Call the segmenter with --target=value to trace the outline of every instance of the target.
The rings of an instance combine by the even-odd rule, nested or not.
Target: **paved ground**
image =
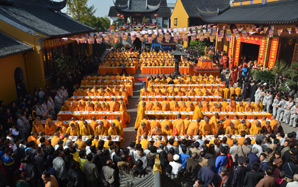
[[[124,147],[128,146],[130,143],[131,142],[136,140],[136,132],[134,129],[135,122],[137,115],[137,109],[139,100],[140,92],[140,91],[142,87],[142,83],[140,82],[135,82],[133,96],[129,98],[129,104],[127,110],[129,113],[131,117],[130,125],[129,123],[127,126],[128,127],[124,129],[124,135],[125,139],[124,143]],[[294,128],[289,126],[288,125],[283,123],[282,126],[283,128],[285,133],[293,132],[294,130],[296,133],[297,129]],[[140,71],[141,70],[138,70],[136,75],[132,75],[135,77],[148,77],[151,75],[142,75]]]

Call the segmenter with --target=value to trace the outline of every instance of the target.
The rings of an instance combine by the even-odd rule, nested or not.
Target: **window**
[[[174,26],[177,26],[178,18],[174,18]]]

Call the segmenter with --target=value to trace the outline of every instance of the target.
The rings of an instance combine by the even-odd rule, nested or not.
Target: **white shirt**
[[[252,151],[255,147],[258,151],[256,154],[259,158],[260,156],[263,151],[262,147],[260,145],[254,144],[252,148]]]
[[[182,168],[182,164],[174,161],[173,161],[169,163],[172,167],[172,174],[177,175],[180,170],[181,172]]]
[[[298,182],[296,181],[291,182],[287,183],[286,187],[297,187],[298,186]]]

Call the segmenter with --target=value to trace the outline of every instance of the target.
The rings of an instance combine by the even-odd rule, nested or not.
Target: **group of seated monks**
[[[261,102],[257,103],[248,101],[249,102],[244,102],[244,100],[237,102],[234,100],[230,100],[228,103],[225,99],[221,102],[222,101],[213,101],[211,98],[211,102],[207,101],[203,98],[203,100],[199,102],[197,97],[194,102],[189,98],[188,97],[187,101],[183,101],[182,98],[178,99],[173,98],[173,100],[169,101],[165,97],[164,101],[157,101],[155,98],[155,101],[145,101],[145,98],[141,98],[143,99],[139,102],[139,104],[138,108],[140,108],[144,101],[146,103],[145,106],[145,110],[148,111],[183,111],[187,112],[194,111],[197,106],[201,112],[261,112],[263,108],[263,106]]]
[[[146,87],[142,88],[140,92],[140,99],[144,96],[219,96],[225,98],[225,99],[232,98],[235,93],[235,96],[239,96],[241,93],[241,88],[239,87],[233,88],[235,87],[221,89],[219,84],[215,89],[212,85],[210,89],[209,89],[204,85],[201,87],[180,87],[182,86],[175,87],[173,86],[169,87],[163,86],[160,88],[154,87],[152,84],[150,88],[146,88]]]
[[[186,75],[178,77],[175,77],[171,75],[167,76],[158,76],[160,75],[154,76],[156,77],[150,76],[148,79],[148,86],[150,86],[152,84],[168,84],[171,80],[173,83],[174,84],[222,84],[222,83],[221,79],[217,76],[215,77],[212,75],[207,76],[205,73],[203,76],[201,74],[197,75],[192,75],[194,76]]]
[[[58,117],[56,123],[52,119],[50,115],[49,117],[46,121],[45,119],[45,124],[42,124],[42,123],[39,117],[35,117],[37,118],[33,121],[32,128],[32,132],[34,132],[38,134],[42,133],[48,136],[53,136],[56,131],[59,135],[62,135],[66,133],[71,136],[76,136],[80,135],[84,136],[95,135],[100,135],[104,136],[109,135],[118,135],[122,137],[124,136],[123,132],[123,128],[120,121],[120,117],[118,116],[111,122],[108,121],[106,116],[105,116],[99,121],[97,121],[96,117],[93,117],[89,124],[83,117],[78,123],[73,116],[68,124],[63,123],[63,119],[62,121],[60,117]]]
[[[172,55],[168,52],[144,52],[140,55],[140,59],[139,61],[142,67],[143,66],[174,66],[175,64],[174,60],[174,56]],[[181,59],[180,66],[188,66],[192,63],[186,59],[185,60],[182,56]]]
[[[126,66],[131,67],[129,66],[134,66],[138,63],[138,59],[139,53],[137,52],[132,52],[126,51],[124,52],[112,52],[108,55],[103,63],[103,65],[114,67],[122,67],[123,63],[124,61],[126,65]]]
[[[91,89],[89,88],[83,89],[85,88],[79,88],[73,92],[73,96],[123,96],[127,98],[128,96],[128,94],[126,89],[124,86],[120,86],[106,87],[107,88],[100,87],[98,90],[95,86]]]
[[[119,76],[119,74],[116,76],[99,76],[89,77],[89,76],[84,79],[82,79],[81,84],[82,85],[133,85],[134,78],[132,77],[127,77]],[[102,78],[99,78],[100,77]],[[107,78],[109,79],[106,79]]]
[[[152,120],[149,120],[148,116],[145,115],[143,121],[142,119],[137,127],[137,142],[141,136],[145,135],[180,136],[187,135],[191,136],[196,135],[205,135],[224,134],[239,135],[243,133],[252,135],[259,134],[262,129],[270,133],[276,128],[280,125],[274,116],[268,121],[265,116],[260,120],[255,116],[252,122],[250,122],[245,115],[242,120],[237,116],[235,116],[234,120],[229,119],[229,116],[227,115],[222,119],[220,121],[218,113],[210,118],[206,116],[202,119],[200,118],[196,120],[190,120],[189,115],[184,119],[181,118],[181,114],[178,114],[176,120],[173,121],[169,120],[167,116],[162,121],[156,120],[155,116],[152,116]]]
[[[91,101],[91,99],[90,99],[87,101],[86,101],[82,99],[78,101],[74,101],[66,100],[60,110],[63,111],[68,111],[72,112],[79,111],[86,111],[93,112],[91,111],[102,112],[123,112],[124,114],[124,118],[125,124],[128,124],[129,123],[131,119],[129,113],[125,110],[127,110],[126,105],[123,98],[120,98],[120,102],[115,98],[111,98],[111,101],[106,101],[106,99],[105,97],[103,101],[99,101],[98,99],[95,101]]]

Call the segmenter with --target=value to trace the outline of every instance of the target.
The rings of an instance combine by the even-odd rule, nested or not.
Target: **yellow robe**
[[[137,129],[138,129],[138,128],[140,125],[140,123],[144,116],[145,112],[145,110],[143,106],[142,105],[137,113],[137,118],[136,119],[134,128]]]

